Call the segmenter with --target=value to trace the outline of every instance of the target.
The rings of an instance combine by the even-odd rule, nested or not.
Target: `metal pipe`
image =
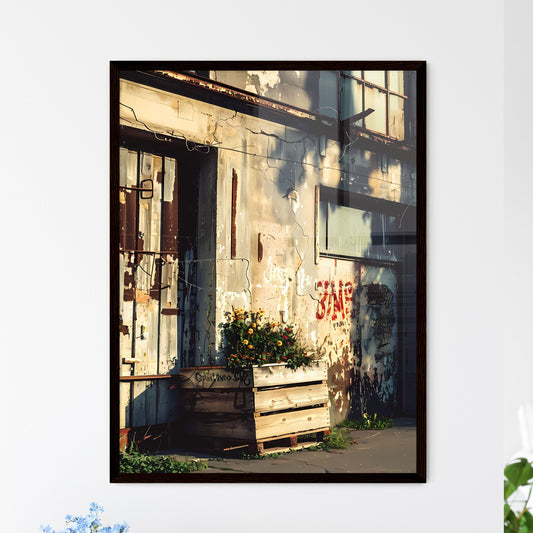
[[[160,368],[160,338],[161,330],[162,286],[162,271],[163,273],[162,265],[163,261],[160,257],[158,268],[159,272],[158,281],[159,279],[158,288],[158,316],[157,339],[156,367],[156,371],[159,376]],[[159,247],[161,250],[163,235],[163,209],[164,203],[163,199],[165,179],[165,156],[162,160],[160,192],[160,224]],[[156,388],[156,399],[155,414],[156,424],[158,421],[159,391],[159,385]]]
[[[135,359],[136,320],[136,298],[134,298],[132,304],[132,328],[133,336],[132,334],[131,358]],[[134,385],[132,381],[130,385],[129,412],[130,411],[129,424],[132,428],[134,425],[134,410],[133,406],[134,400]],[[139,193],[136,191],[135,226],[135,242],[137,247],[139,228]],[[133,295],[136,291],[138,263],[137,262],[137,256],[134,259],[134,264],[132,269],[133,273],[133,278],[132,283]],[[140,184],[140,151],[137,151],[137,157],[136,182],[138,187]],[[130,368],[130,375],[134,375],[135,371],[135,367],[133,364]]]
[[[176,254],[177,252],[176,250],[170,251],[158,251],[142,250],[122,249],[118,252],[121,253],[125,253],[146,254],[161,254],[159,255],[166,254]]]
[[[154,74],[177,80],[200,88],[205,89],[250,103],[286,113],[295,117],[316,121],[332,121],[331,117],[321,115],[265,97],[250,92],[245,90],[236,88],[214,80],[198,77],[184,72],[164,70],[153,70]]]
[[[161,375],[157,375],[147,375],[137,376],[133,375],[127,376],[120,376],[118,380],[122,382],[145,381],[149,381],[161,379],[168,379],[175,378],[178,376],[169,374]]]

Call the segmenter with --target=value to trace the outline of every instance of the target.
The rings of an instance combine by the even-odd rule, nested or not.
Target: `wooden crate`
[[[180,369],[180,405],[183,415],[185,436],[193,438],[210,438],[219,448],[221,441],[230,448],[233,442],[235,446],[252,444],[255,449],[262,450],[265,442],[296,436],[300,434],[329,431],[327,375],[325,361],[318,361],[307,367],[301,367],[294,370],[281,364],[273,364],[256,367],[237,377],[223,367],[201,367]]]

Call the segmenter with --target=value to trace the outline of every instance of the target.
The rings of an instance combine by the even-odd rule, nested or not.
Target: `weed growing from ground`
[[[369,416],[366,412],[363,416],[363,419],[357,420],[353,420],[347,419],[340,423],[339,426],[352,429],[363,430],[382,429],[386,429],[392,427],[392,418],[381,417],[376,414]]]
[[[323,442],[319,446],[324,449],[345,449],[349,447],[350,443],[344,434],[342,428],[336,427],[331,430],[329,435],[324,436]]]
[[[119,468],[120,473],[187,473],[207,469],[208,467],[205,461],[178,461],[166,456],[157,456],[135,452],[129,453],[121,454]]]

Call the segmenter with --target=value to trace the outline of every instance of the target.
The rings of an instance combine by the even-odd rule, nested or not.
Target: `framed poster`
[[[111,480],[117,482],[348,482],[424,482],[426,473],[425,364],[425,65],[424,61],[332,62],[165,62],[111,62],[111,309]]]

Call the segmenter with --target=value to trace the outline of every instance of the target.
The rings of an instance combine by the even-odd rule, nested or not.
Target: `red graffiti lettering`
[[[321,320],[328,315],[333,320],[344,319],[348,316],[352,315],[351,304],[353,297],[353,285],[350,281],[344,284],[342,280],[338,282],[338,289],[335,282],[326,280],[317,282],[317,289],[319,289],[319,297],[317,305],[316,316],[317,320]]]
[[[331,319],[336,321],[337,317],[337,310],[339,309],[338,298],[337,293],[335,287],[335,282],[331,282],[331,289],[328,308],[328,314],[331,314]],[[332,314],[331,312],[332,309]]]
[[[328,295],[327,294],[327,286],[326,289],[322,294],[319,294],[319,301],[317,306],[316,317],[316,318],[320,320],[323,319],[326,313],[325,301]],[[323,286],[322,280],[317,283],[317,288],[319,288]]]
[[[353,286],[351,282],[347,282],[345,286],[344,293],[345,302],[346,301],[352,301],[353,295]]]

